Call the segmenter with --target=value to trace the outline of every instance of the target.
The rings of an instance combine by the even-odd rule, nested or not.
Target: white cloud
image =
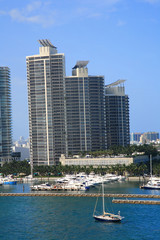
[[[0,9],[0,15],[6,15],[6,12],[5,11],[1,11]]]
[[[88,18],[98,18],[102,16],[102,14],[97,12],[96,12],[94,13],[93,13],[89,15],[88,14]]]
[[[72,9],[72,17],[76,17],[91,18],[96,18],[105,17],[106,19],[106,13],[107,15],[107,16],[115,12],[117,12],[117,3],[119,3],[123,1],[121,0],[79,0],[79,4],[75,6],[75,9]]]
[[[9,13],[9,14],[13,20],[16,20],[22,22],[20,21],[25,21],[25,18],[18,9],[12,9]]]
[[[24,22],[40,24],[44,27],[46,27],[50,26],[54,24],[54,20],[53,16],[49,15],[51,16],[44,16],[40,14],[39,16],[38,14],[36,15],[24,14],[24,11],[21,11],[17,9],[12,9],[9,13],[10,17],[14,20],[20,22]]]
[[[111,5],[113,5],[121,1],[122,0],[103,0],[104,2],[105,3]]]
[[[92,4],[95,5],[95,4],[100,6],[104,5],[108,5],[109,6],[114,5],[122,1],[123,0],[85,0],[84,3],[88,3],[92,5]]]
[[[47,4],[40,1],[36,1],[32,3],[21,9],[16,8],[12,9],[8,12],[0,11],[0,15],[5,15],[3,14],[10,16],[12,20],[19,22],[23,22],[34,23],[42,25],[43,27],[47,27],[53,25],[55,22],[55,11],[52,9],[50,9],[49,3]]]
[[[37,2],[33,2],[32,4],[27,5],[26,9],[29,13],[30,12],[34,11],[38,9],[42,6],[42,3],[39,1],[35,1]]]
[[[44,27],[49,27],[56,24],[57,25],[65,24],[70,21],[73,21],[78,18],[80,19],[91,18],[100,18],[105,17],[106,19],[106,14],[107,12],[107,16],[111,14],[117,10],[115,5],[123,0],[76,0],[78,1],[72,0],[67,0],[69,5],[69,2],[71,6],[69,9],[67,6],[67,12],[66,9],[65,4],[61,4],[63,3],[58,1],[54,1],[46,0],[48,1],[36,0],[38,1],[34,1],[30,4],[29,4],[22,8],[16,7],[12,9],[11,8],[8,12],[0,11],[0,15],[6,15],[10,16],[13,21],[15,21],[25,23],[31,23],[38,24]]]
[[[160,0],[142,0],[145,2],[151,3],[152,4],[160,2]]]
[[[119,20],[117,24],[117,26],[121,27],[122,26],[126,25],[126,22],[121,20]]]

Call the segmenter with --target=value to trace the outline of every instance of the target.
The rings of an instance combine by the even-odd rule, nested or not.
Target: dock
[[[139,204],[154,205],[160,205],[160,201],[150,200],[135,200],[121,199],[114,199],[113,198],[112,203],[119,203],[117,204],[121,203],[125,204],[123,203],[128,204]]]
[[[103,195],[99,193],[95,193],[77,192],[76,191],[70,192],[45,192],[43,191],[39,192],[33,191],[35,192],[25,193],[0,193],[0,197],[12,196],[21,197],[29,196],[32,197],[39,197],[44,196],[49,197],[47,196],[56,197],[100,197]],[[155,195],[137,194],[104,194],[104,197],[117,198],[137,198],[154,199],[160,199],[160,195]]]
[[[141,204],[156,205],[160,205],[160,200],[154,200],[156,199],[160,199],[160,195],[155,195],[137,194],[104,194],[104,197],[111,198],[113,198],[112,203],[125,204]],[[68,193],[70,192],[65,193],[59,192],[50,192],[52,193],[47,192],[43,192],[25,193],[0,193],[0,197],[101,197],[102,195],[98,193],[93,193],[75,192],[76,191]],[[133,199],[127,199],[129,198],[135,198]],[[146,200],[142,200],[143,199],[148,199]],[[137,199],[141,199],[141,200],[137,200]],[[119,199],[114,199],[117,198]],[[121,199],[124,198],[126,199]]]

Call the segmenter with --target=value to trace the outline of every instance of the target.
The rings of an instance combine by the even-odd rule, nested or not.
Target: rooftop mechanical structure
[[[46,47],[57,48],[47,39],[41,39],[43,40],[38,40],[38,42],[39,42],[41,46]]]

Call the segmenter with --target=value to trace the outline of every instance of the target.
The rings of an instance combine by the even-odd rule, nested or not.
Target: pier
[[[113,198],[112,202],[114,203],[137,204],[159,205],[160,205],[160,200],[152,200],[155,199],[160,199],[160,195],[155,195],[137,194],[104,194],[104,197],[108,197]],[[70,193],[55,192],[53,193],[39,192],[36,192],[32,193],[0,193],[0,197],[101,197],[102,195],[98,193],[78,193],[74,192]],[[127,199],[130,198],[136,198],[149,199],[153,199],[151,200],[147,200]],[[120,199],[114,199],[115,198],[120,198]],[[121,199],[122,198],[124,198],[126,199]]]
[[[13,196],[17,196],[22,197],[26,196],[35,197],[42,196],[63,197],[100,197],[103,195],[99,193],[91,193],[77,192],[73,191],[75,192],[56,192],[49,192],[51,193],[46,192],[22,193],[0,193],[0,197]],[[115,198],[115,197],[120,198],[137,198],[160,199],[160,195],[155,195],[137,194],[104,194],[104,197],[108,197]]]
[[[128,204],[139,204],[154,205],[160,205],[160,201],[150,200],[135,200],[121,199],[113,199],[112,202],[115,203],[121,203],[125,204],[123,203]]]

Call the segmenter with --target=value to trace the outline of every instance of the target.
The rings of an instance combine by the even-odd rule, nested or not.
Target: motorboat
[[[26,176],[23,178],[23,182],[26,183],[35,181],[35,180],[32,175],[27,175],[29,176]]]
[[[6,176],[8,177],[1,178],[1,181],[2,185],[16,185],[17,184],[17,180],[16,180],[10,176]]]
[[[126,177],[121,175],[118,176],[118,181],[121,182],[126,180]]]
[[[41,191],[52,190],[52,185],[51,185],[48,183],[42,183],[44,184],[30,186],[31,190],[34,191],[34,190],[37,191]]]

